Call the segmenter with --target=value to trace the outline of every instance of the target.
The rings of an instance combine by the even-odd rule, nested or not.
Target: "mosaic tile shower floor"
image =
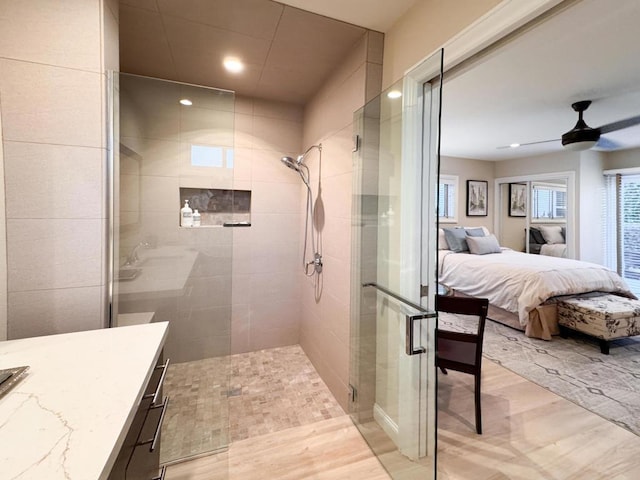
[[[227,443],[341,416],[344,412],[320,377],[300,346],[295,345],[224,357],[213,358],[171,365],[166,377],[164,391],[171,399],[162,431],[161,462],[165,463],[224,448]]]

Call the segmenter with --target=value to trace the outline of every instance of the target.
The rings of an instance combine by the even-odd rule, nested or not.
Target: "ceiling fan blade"
[[[603,134],[627,128],[640,124],[640,115],[632,117],[600,126],[597,130],[599,130],[601,134]]]
[[[608,151],[615,150],[621,147],[622,145],[612,140],[608,139],[604,137],[600,137],[600,138],[596,144],[592,149],[603,151]]]
[[[534,142],[524,143],[519,144],[520,147],[525,146],[540,144],[554,142],[558,142],[561,140],[559,139],[554,139],[550,140],[538,141]],[[499,149],[517,148],[518,147],[513,147],[510,145],[506,145],[504,146],[500,146],[496,148]]]

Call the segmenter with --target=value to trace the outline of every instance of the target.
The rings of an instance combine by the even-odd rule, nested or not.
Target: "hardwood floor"
[[[167,470],[166,480],[221,480],[225,479],[260,480],[274,479],[283,480],[295,480],[307,478],[332,480],[341,479],[366,480],[385,480],[389,478],[384,469],[373,455],[348,416],[344,415],[340,417],[234,442],[227,452],[202,458],[171,466]]]
[[[483,362],[483,436],[475,435],[472,376],[452,372],[439,378],[438,480],[525,480],[542,479],[565,480],[616,480],[640,478],[640,438],[490,361]],[[341,417],[234,442],[227,452],[171,466],[167,472],[166,480],[279,479],[385,479],[389,478],[347,415]]]

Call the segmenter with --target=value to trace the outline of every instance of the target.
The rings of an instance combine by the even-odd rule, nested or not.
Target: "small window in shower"
[[[234,155],[233,148],[218,146],[195,145],[191,145],[191,165],[197,167],[208,167],[232,169],[234,165]]]
[[[188,200],[190,208],[195,211],[197,209],[201,216],[201,227],[222,226],[250,226],[251,222],[251,191],[242,190],[220,189],[186,188],[180,188],[180,205],[184,205],[185,200]]]

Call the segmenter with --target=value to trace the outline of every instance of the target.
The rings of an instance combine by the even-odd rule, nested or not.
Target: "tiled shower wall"
[[[0,114],[2,118],[6,206],[8,339],[102,327],[105,295],[105,268],[104,249],[105,227],[106,115],[105,110],[106,70],[118,68],[118,4],[117,0],[52,2],[48,0],[35,0],[27,2],[2,2],[0,10]]]
[[[279,162],[282,155],[295,157],[302,152],[303,108],[292,104],[236,96],[235,113],[235,150],[234,189],[251,190],[251,228],[234,228],[233,246],[232,353],[239,353],[299,343],[299,329],[302,290],[299,279],[302,261],[299,253],[301,224],[300,197],[303,185],[299,175]]]
[[[343,408],[348,409],[350,325],[351,229],[352,185],[353,177],[353,113],[380,92],[382,72],[383,34],[370,31],[363,38],[305,109],[304,124],[304,147],[321,142],[323,146],[322,159],[322,196],[324,211],[324,219],[322,231],[324,263],[321,288],[317,288],[309,278],[301,277],[303,303],[300,330],[300,344]],[[317,155],[312,155],[310,159],[312,178],[317,179],[318,168]]]
[[[6,244],[4,240],[0,240],[0,341],[7,339],[7,275],[6,252]],[[4,160],[2,140],[2,117],[0,114],[0,239],[6,239],[6,222],[5,203],[4,180]],[[1,97],[0,99],[0,108],[1,106]]]

